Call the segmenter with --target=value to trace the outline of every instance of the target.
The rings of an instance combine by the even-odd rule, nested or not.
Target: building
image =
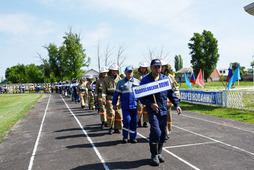
[[[244,10],[251,15],[253,15],[254,17],[254,2],[244,7]]]
[[[225,77],[229,75],[228,74],[229,70],[227,69],[218,69],[219,74]]]
[[[94,77],[99,76],[99,72],[93,69],[90,69],[86,71],[81,75],[84,77],[88,77],[88,75],[93,75]]]

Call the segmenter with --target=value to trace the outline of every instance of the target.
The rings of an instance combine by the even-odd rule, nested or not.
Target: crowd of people
[[[150,123],[150,128],[149,143],[151,155],[151,165],[156,166],[165,161],[163,156],[161,155],[163,144],[168,139],[171,132],[171,123],[172,119],[171,110],[171,106],[174,105],[179,115],[181,113],[181,109],[179,106],[179,101],[180,97],[179,92],[179,87],[175,79],[170,73],[170,66],[166,63],[158,59],[153,59],[149,67],[146,62],[140,62],[139,64],[138,73],[134,75],[133,68],[129,66],[124,69],[125,77],[122,79],[119,75],[119,67],[114,64],[109,67],[101,67],[99,76],[93,82],[93,76],[82,77],[79,81],[75,78],[70,82],[60,83],[55,86],[56,93],[64,94],[67,98],[72,96],[72,100],[76,102],[80,102],[82,108],[87,107],[92,110],[97,110],[100,116],[101,123],[100,128],[103,129],[107,126],[109,135],[116,134],[120,134],[122,129],[123,143],[137,143],[136,137],[137,135],[137,127],[143,127],[147,128]],[[172,89],[152,95],[140,98],[140,99],[135,98],[132,89],[133,87],[164,79],[169,79],[171,83]]]
[[[32,83],[28,85],[23,84],[19,85],[9,85],[5,84],[2,86],[0,86],[0,94],[9,94],[11,93],[16,94],[21,93],[25,93],[25,91],[28,91],[30,93],[41,93],[41,91],[42,89],[44,93],[53,93],[53,92],[55,88],[56,83],[54,84],[47,83],[43,84],[43,89],[40,84],[32,84]]]
[[[150,125],[149,143],[151,155],[151,165],[156,166],[165,161],[162,155],[161,156],[163,144],[168,139],[171,132],[171,123],[172,119],[171,110],[171,105],[175,106],[178,114],[182,113],[179,104],[180,95],[179,92],[179,87],[174,77],[170,73],[170,66],[162,60],[155,59],[151,61],[150,66],[145,62],[140,62],[139,64],[138,73],[134,74],[134,69],[130,66],[126,67],[124,71],[126,77],[122,78],[119,75],[119,68],[115,63],[108,68],[103,66],[100,70],[99,76],[94,79],[93,74],[79,79],[75,78],[70,81],[59,82],[52,85],[46,83],[43,87],[44,93],[51,93],[56,92],[70,98],[76,103],[80,103],[82,109],[83,108],[87,107],[91,110],[97,110],[100,116],[100,128],[103,129],[107,126],[109,135],[116,134],[121,134],[122,129],[123,143],[137,143],[136,137],[137,135],[137,127],[142,127],[146,128]],[[156,81],[162,80],[164,79],[169,79],[171,83],[172,89],[136,99],[131,88],[141,85]],[[37,91],[41,91],[41,87],[39,85],[28,88],[32,90],[37,89]]]

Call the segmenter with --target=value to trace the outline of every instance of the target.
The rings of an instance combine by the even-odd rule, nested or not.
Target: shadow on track
[[[109,168],[110,169],[128,169],[141,168],[142,166],[146,166],[148,165],[150,160],[148,159],[140,159],[142,160],[131,161],[127,161],[111,162],[107,162],[106,164]],[[96,163],[98,164],[91,164],[82,166],[78,166],[78,167],[71,169],[73,170],[77,170],[94,169],[104,169],[103,165],[100,163]]]

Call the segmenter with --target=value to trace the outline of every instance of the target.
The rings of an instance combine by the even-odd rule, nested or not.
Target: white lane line
[[[195,143],[191,144],[179,145],[173,146],[163,147],[166,149],[174,148],[185,147],[192,146],[203,145],[216,143],[218,142],[204,142],[202,143]]]
[[[251,152],[235,146],[229,144],[218,140],[212,138],[204,135],[200,134],[197,133],[183,128],[173,125],[172,126],[187,132],[194,134],[198,136],[202,136],[201,137],[209,139],[215,142],[220,143],[233,148],[237,150],[239,150],[243,152],[247,153],[253,156],[254,156],[254,153]]]
[[[200,170],[200,169],[186,161],[180,157],[169,151],[164,148],[162,149],[176,158],[183,162],[191,167],[196,170]]]
[[[191,167],[196,170],[199,170],[199,168],[198,168],[185,160],[181,158],[173,153],[169,151],[164,148],[163,149],[163,150],[170,154],[179,160]],[[138,133],[137,134],[148,141],[150,140],[141,134],[139,133]]]
[[[96,154],[99,158],[104,167],[105,170],[109,170],[109,169],[105,162],[100,153],[96,147],[92,140],[89,136],[86,131],[83,127],[78,119],[69,107],[61,95],[60,96],[64,102],[66,106],[69,110],[70,112],[73,116],[79,125],[81,129],[85,135],[92,146],[94,150],[96,153]]]
[[[194,119],[205,121],[211,123],[220,125],[233,128],[244,131],[252,133],[254,133],[254,131],[249,130],[236,127],[227,125],[220,123],[208,120],[201,118],[194,117],[186,115],[180,115],[182,116]],[[176,113],[173,114],[178,115]]]
[[[40,127],[37,138],[35,144],[32,155],[30,159],[30,161],[29,165],[28,170],[31,170],[33,166],[34,157],[35,157],[39,141],[43,125],[47,112],[50,100],[51,94],[50,94],[46,107],[42,121]]]

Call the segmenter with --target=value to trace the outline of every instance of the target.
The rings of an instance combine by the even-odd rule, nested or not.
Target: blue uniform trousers
[[[77,94],[75,89],[73,89],[73,97],[75,102],[79,101],[78,100],[78,98],[76,94]]]
[[[151,143],[152,142],[153,144],[160,143],[164,143],[167,133],[167,115],[163,115],[150,113],[150,115],[148,112],[148,116],[150,125],[150,133],[149,138]]]
[[[137,128],[137,109],[122,109],[123,121],[122,119],[123,125],[123,133],[122,133],[124,138],[128,138],[128,134],[130,133],[130,139],[135,139],[137,134],[136,130]]]

